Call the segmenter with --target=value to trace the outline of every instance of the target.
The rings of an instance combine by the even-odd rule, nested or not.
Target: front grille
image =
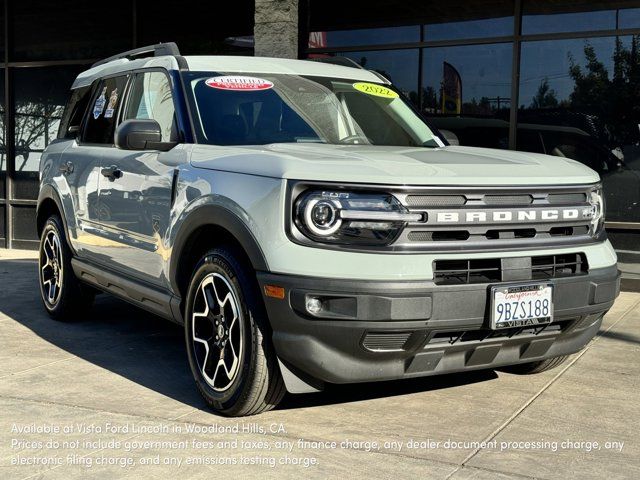
[[[367,333],[364,337],[362,344],[365,349],[375,352],[394,351],[400,351],[404,349],[404,346],[411,335],[412,332],[377,332],[373,333]]]
[[[486,259],[440,260],[434,261],[434,282],[438,285],[474,284],[500,282],[505,281],[503,269],[503,261],[499,258]],[[530,274],[527,279],[540,280],[582,275],[588,273],[588,267],[586,256],[582,253],[525,257],[531,261]]]
[[[566,187],[497,187],[487,188],[457,187],[428,190],[401,190],[392,192],[410,212],[420,214],[421,220],[408,223],[393,243],[393,247],[401,247],[412,250],[451,251],[456,249],[491,250],[501,250],[508,247],[521,247],[587,244],[593,242],[590,212],[592,208],[589,199],[590,186],[570,186]]]
[[[484,203],[487,205],[530,205],[533,201],[533,197],[530,195],[484,195]]]
[[[584,254],[580,253],[578,254],[568,254],[541,256],[532,257],[532,279],[539,279],[558,278],[588,274],[588,267],[586,258]]]
[[[587,197],[585,193],[562,193],[558,194],[549,194],[548,198],[548,202],[552,204],[578,204],[583,203],[587,201]]]
[[[466,197],[462,195],[408,195],[406,198],[406,202],[409,207],[414,208],[441,207],[462,206],[467,202]]]
[[[468,284],[498,282],[502,280],[501,259],[475,259],[471,260],[435,260],[434,279],[435,283],[439,285],[464,284]]]
[[[477,330],[455,331],[449,331],[434,333],[425,347],[462,344],[472,342],[481,342],[501,338],[516,338],[526,336],[536,336],[542,334],[559,334],[571,325],[574,320],[564,320],[544,325],[508,328],[499,330],[481,329]]]

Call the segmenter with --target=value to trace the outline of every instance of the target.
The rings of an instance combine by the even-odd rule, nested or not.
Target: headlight
[[[591,235],[595,236],[600,233],[604,225],[605,209],[603,192],[601,186],[599,186],[589,193],[589,202],[591,205],[592,216],[591,214]]]
[[[395,239],[407,222],[422,220],[422,214],[411,214],[393,195],[381,193],[360,193],[312,190],[304,193],[296,200],[294,219],[296,225],[305,236],[317,242],[341,244],[376,245],[387,245]]]

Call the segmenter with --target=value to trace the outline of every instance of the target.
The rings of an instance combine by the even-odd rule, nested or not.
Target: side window
[[[58,138],[62,139],[67,138],[75,138],[80,129],[83,117],[89,102],[91,90],[90,86],[84,86],[76,89],[72,91],[71,97],[65,108],[58,132]]]
[[[117,116],[118,111],[126,84],[127,80],[127,76],[122,76],[104,79],[99,82],[89,105],[87,119],[82,136],[82,141],[86,143],[103,144],[113,145],[114,141],[114,134]]]
[[[175,118],[175,112],[170,82],[167,76],[163,72],[154,71],[137,74],[134,79],[123,120],[132,119],[152,119],[157,121],[162,129],[162,142],[177,141],[177,132]]]

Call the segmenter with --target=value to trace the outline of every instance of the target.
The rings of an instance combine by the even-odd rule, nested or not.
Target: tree
[[[530,108],[534,109],[549,108],[554,108],[558,106],[558,103],[556,91],[550,87],[549,82],[546,76],[542,81],[535,96],[533,98]]]
[[[613,75],[610,79],[609,72],[603,62],[598,59],[594,47],[587,42],[584,47],[585,67],[580,67],[571,56],[569,73],[575,84],[574,89],[570,96],[570,108],[574,111],[590,115],[600,125],[599,136],[613,146],[637,143],[639,139],[637,124],[640,124],[640,106],[638,102],[640,95],[640,59],[639,36],[633,36],[629,48],[625,47],[620,39],[617,39],[613,57]]]

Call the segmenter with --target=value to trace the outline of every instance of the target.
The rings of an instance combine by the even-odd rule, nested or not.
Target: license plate
[[[538,325],[551,323],[553,319],[553,284],[547,283],[538,283],[534,284],[495,286],[491,287],[491,329],[497,329]]]

